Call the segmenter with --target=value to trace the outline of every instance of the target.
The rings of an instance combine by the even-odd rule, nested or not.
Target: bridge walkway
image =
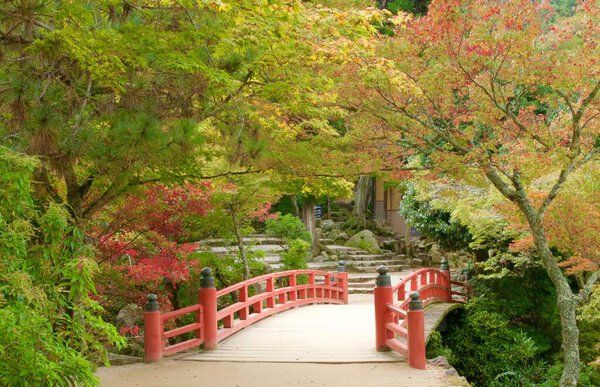
[[[268,318],[248,327],[219,343],[217,351],[185,353],[175,356],[177,360],[194,361],[261,362],[287,363],[292,362],[317,363],[371,363],[404,362],[405,358],[393,352],[376,352],[374,344],[375,325],[374,316],[373,295],[351,295],[347,305],[329,305],[323,304],[301,307]],[[432,304],[427,309],[425,315],[426,336],[437,326],[447,311],[457,304]]]

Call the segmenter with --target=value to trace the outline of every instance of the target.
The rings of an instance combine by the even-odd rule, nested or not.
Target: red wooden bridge
[[[202,346],[205,354],[218,353],[217,344],[239,331],[267,317],[301,306],[312,304],[348,304],[348,282],[344,264],[341,260],[337,273],[314,270],[297,270],[274,273],[256,277],[220,290],[215,288],[211,270],[207,268],[203,269],[200,284],[198,304],[170,312],[160,313],[156,295],[149,295],[144,314],[145,361],[155,362],[166,356]],[[426,338],[439,322],[441,316],[455,304],[464,301],[465,294],[460,290],[463,284],[451,280],[447,262],[443,262],[440,269],[426,268],[415,271],[393,286],[385,266],[379,266],[374,298],[375,319],[370,336],[374,339],[375,345],[370,345],[371,349],[356,347],[365,344],[347,339],[349,350],[362,353],[392,351],[407,358],[411,367],[425,369],[425,348]],[[227,350],[223,357],[236,360],[235,351],[241,350],[239,344]],[[332,314],[320,313],[334,325],[343,325]],[[314,320],[311,330],[318,330],[325,323]],[[268,336],[286,347],[286,337],[274,339],[270,332]],[[428,313],[423,309],[434,303],[440,303],[441,308],[427,308]],[[178,321],[187,319],[189,324],[177,327]],[[258,331],[248,329],[244,334],[259,335]],[[351,312],[365,314],[364,306]],[[345,314],[342,318],[346,321],[353,319],[352,315]],[[308,332],[301,332],[297,341],[302,340]],[[357,327],[352,327],[352,333],[346,334],[355,336]],[[255,345],[260,345],[262,337],[255,341]],[[269,353],[270,346],[261,350]],[[275,320],[270,320],[271,326],[276,325]],[[287,351],[299,351],[293,347]],[[315,319],[314,315],[303,318]],[[370,312],[368,318],[372,318],[372,308]],[[198,355],[199,360],[207,360]],[[289,329],[286,333],[290,337]]]

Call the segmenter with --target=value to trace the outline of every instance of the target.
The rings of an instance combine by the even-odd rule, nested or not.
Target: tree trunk
[[[561,377],[560,386],[569,387],[576,387],[578,383],[580,368],[579,345],[579,330],[577,325],[576,314],[577,300],[571,289],[556,260],[549,247],[541,225],[537,220],[530,224],[535,244],[541,256],[543,264],[547,272],[557,291],[557,305],[561,320],[561,328],[563,359],[563,373]]]
[[[300,210],[298,206],[298,203],[296,195],[291,195],[291,201],[294,209],[295,215],[299,217],[300,215]]]
[[[525,190],[518,171],[513,174],[512,181],[514,189],[509,188],[494,169],[487,165],[484,172],[492,184],[507,198],[516,204],[527,220],[537,250],[540,255],[544,268],[557,291],[557,306],[561,319],[561,333],[563,356],[563,372],[561,377],[560,386],[567,387],[577,387],[580,369],[579,348],[579,331],[576,318],[577,297],[572,291],[566,278],[558,265],[557,261],[549,247],[543,226],[543,220],[544,212],[538,212],[533,206]]]
[[[236,212],[233,209],[231,212],[232,221],[236,238],[238,248],[240,255],[244,268],[244,278],[245,280],[250,278],[250,269],[248,263],[247,257],[247,253],[243,241],[243,237],[242,237],[237,218]]]
[[[302,220],[306,228],[311,235],[311,255],[314,256],[319,255],[318,237],[316,229],[316,220],[314,212],[315,199],[311,197],[312,198],[307,198],[303,201],[302,214]]]
[[[367,215],[369,200],[369,190],[371,177],[367,176],[361,175],[358,180],[356,188],[355,197],[355,202],[352,214],[359,226],[359,228],[365,228],[367,221]]]

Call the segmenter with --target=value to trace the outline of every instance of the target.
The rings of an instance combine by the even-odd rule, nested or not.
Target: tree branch
[[[577,300],[580,305],[585,303],[588,301],[591,294],[593,290],[593,287],[600,277],[600,270],[596,270],[598,271],[593,272],[586,282],[585,286],[580,290],[577,296]]]

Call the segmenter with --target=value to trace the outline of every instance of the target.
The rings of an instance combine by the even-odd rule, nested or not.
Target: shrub
[[[533,360],[538,352],[533,340],[521,331],[510,326],[508,320],[499,313],[489,313],[478,305],[478,300],[467,305],[465,312],[461,319],[460,324],[451,327],[447,342],[453,353],[453,364],[461,375],[465,376],[472,384],[485,386],[489,385],[495,380],[497,376],[509,372],[515,372],[527,367]]]
[[[311,243],[311,238],[310,233],[305,229],[304,225],[300,219],[291,214],[287,214],[276,219],[270,219],[266,221],[266,234],[272,236],[281,238],[290,241],[298,239]]]
[[[291,241],[288,249],[281,254],[281,261],[283,265],[283,270],[290,270],[303,269],[307,268],[306,258],[307,258],[310,251],[310,243],[300,239],[296,239]]]

